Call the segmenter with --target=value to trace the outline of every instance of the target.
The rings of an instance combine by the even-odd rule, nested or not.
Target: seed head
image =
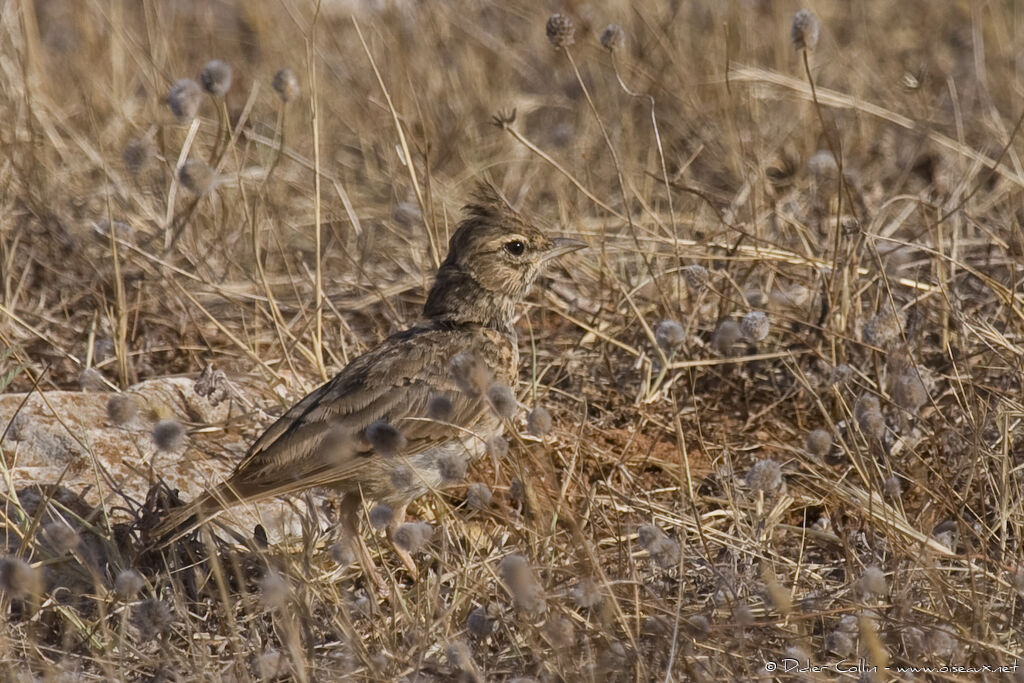
[[[467,504],[470,508],[478,510],[487,510],[490,506],[493,496],[491,491],[487,485],[482,483],[473,483],[468,486],[466,500]]]
[[[705,267],[697,264],[693,264],[684,268],[682,272],[685,281],[688,287],[695,292],[703,290],[706,287],[709,280],[709,273]]]
[[[863,415],[870,413],[880,413],[880,404],[878,398],[869,394],[863,394],[857,401],[854,408],[854,417],[859,423]]]
[[[481,606],[471,611],[467,618],[467,629],[471,635],[477,638],[484,638],[490,635],[493,629],[494,623],[485,607]]]
[[[259,581],[259,586],[261,599],[263,606],[267,609],[279,609],[285,606],[291,593],[291,587],[287,579],[279,573],[271,571],[265,574]]]
[[[114,590],[117,596],[124,600],[133,600],[144,587],[144,580],[141,574],[133,569],[124,569],[119,572],[115,578],[114,585]]]
[[[585,577],[572,589],[572,597],[577,606],[585,609],[594,608],[600,605],[603,599],[600,588],[596,582],[591,578]]]
[[[38,570],[22,559],[12,556],[2,556],[0,560],[0,589],[11,598],[23,598],[39,594],[42,589],[42,577]]]
[[[885,350],[892,342],[898,338],[900,331],[900,324],[899,317],[887,306],[864,322],[861,333],[863,341],[867,344]]]
[[[300,88],[298,80],[294,72],[289,68],[286,67],[279,70],[275,75],[272,82],[272,86],[275,91],[283,102],[287,102],[292,101],[298,98],[300,94]]]
[[[740,324],[742,336],[752,342],[758,342],[767,337],[770,331],[770,323],[766,314],[761,311],[751,311],[744,316]]]
[[[824,640],[824,649],[829,652],[845,658],[852,654],[854,650],[854,643],[852,638],[847,632],[836,630],[827,634]]]
[[[917,371],[912,369],[896,379],[892,389],[893,399],[896,404],[911,413],[916,414],[921,407],[928,401],[928,394],[924,384]]]
[[[574,44],[575,25],[571,18],[561,13],[554,13],[549,18],[546,24],[546,35],[550,43],[557,49],[564,49]]]
[[[729,355],[732,351],[734,345],[742,337],[740,327],[735,321],[729,320],[724,320],[718,326],[712,336],[711,343],[712,348],[721,355]]]
[[[899,476],[893,475],[886,478],[883,483],[883,491],[885,496],[891,500],[895,500],[900,498],[902,494],[902,481]]]
[[[459,677],[458,680],[480,680],[475,664],[473,663],[471,650],[465,642],[461,641],[457,641],[448,645],[446,649],[446,656],[449,663],[454,669],[465,675],[464,677]]]
[[[639,544],[645,549],[659,567],[668,568],[678,565],[680,554],[680,547],[677,541],[667,536],[660,528],[653,525],[641,525],[637,532]]]
[[[164,419],[158,421],[154,426],[152,432],[152,438],[158,449],[167,452],[172,452],[177,451],[182,448],[185,442],[185,431],[181,423],[173,419]]]
[[[461,391],[471,398],[476,398],[486,391],[493,381],[493,376],[489,368],[481,361],[473,355],[468,353],[457,353],[451,359],[449,369],[454,380]]]
[[[138,405],[135,399],[131,395],[121,393],[112,395],[107,404],[107,413],[108,417],[113,424],[120,426],[124,425],[132,420],[138,412]]]
[[[55,521],[44,526],[43,532],[48,541],[52,544],[55,550],[60,553],[68,552],[77,548],[81,541],[81,538],[77,531],[64,522]]]
[[[808,433],[805,444],[807,451],[819,458],[828,455],[831,450],[833,442],[833,438],[831,432],[823,429],[815,429]]]
[[[423,522],[412,522],[399,525],[395,530],[393,534],[393,541],[398,548],[405,550],[410,553],[417,553],[425,546],[430,539],[433,533],[433,528],[429,523]]]
[[[600,43],[604,49],[611,51],[622,49],[625,45],[626,39],[626,34],[622,27],[616,24],[609,24],[602,32],[600,39]]]
[[[215,186],[217,179],[216,174],[210,166],[201,160],[189,159],[178,169],[178,178],[181,185],[194,194],[200,196],[208,194]]]
[[[885,419],[880,411],[868,411],[861,414],[857,421],[859,428],[866,438],[880,440],[884,437],[886,431],[886,424]]]
[[[781,466],[775,461],[771,459],[763,459],[755,462],[745,476],[745,481],[748,488],[755,492],[759,491],[770,496],[780,490],[784,482]]]
[[[148,138],[130,138],[126,143],[122,153],[122,160],[127,170],[132,173],[137,173],[144,169],[152,159],[153,153],[153,149],[152,144]]]
[[[411,488],[413,484],[414,473],[411,468],[405,465],[400,464],[390,469],[389,478],[392,485],[397,491],[407,490]]]
[[[214,59],[206,63],[203,67],[200,74],[200,80],[205,91],[210,94],[216,96],[224,96],[230,89],[232,82],[232,70],[229,64],[219,59]]]
[[[685,340],[685,332],[683,326],[678,322],[674,320],[663,320],[657,324],[654,331],[655,335],[655,339],[659,346],[666,352],[671,353],[679,348]]]
[[[553,420],[549,411],[542,406],[537,406],[527,415],[527,428],[530,434],[542,438],[549,434],[553,426]]]
[[[427,406],[427,415],[429,419],[440,422],[449,422],[454,412],[454,407],[452,401],[446,396],[439,394],[430,397]]]
[[[195,118],[198,113],[202,95],[202,91],[198,83],[190,78],[183,78],[173,84],[167,95],[166,102],[172,113],[181,121],[190,121]]]
[[[441,476],[443,484],[451,484],[461,481],[466,475],[468,465],[468,461],[465,455],[459,452],[449,452],[439,456],[437,462],[438,470]]]
[[[407,440],[395,427],[384,421],[379,420],[370,424],[365,430],[365,436],[377,454],[386,457],[393,457],[407,446]]]
[[[167,604],[155,598],[149,598],[134,607],[132,611],[132,622],[139,631],[140,637],[143,641],[151,640],[167,631],[172,623],[173,617],[170,609]]]
[[[486,445],[486,450],[488,455],[495,460],[501,460],[507,456],[509,449],[508,441],[499,435],[494,435],[487,440]]]
[[[355,554],[348,539],[342,539],[333,543],[330,547],[330,553],[331,557],[339,566],[344,567],[352,565],[355,561]]]
[[[78,378],[79,384],[82,391],[104,391],[107,387],[101,372],[92,367],[88,367],[83,369]]]
[[[487,397],[490,404],[495,413],[500,417],[504,419],[509,419],[513,417],[517,406],[515,397],[511,390],[507,385],[499,383],[492,383],[487,391]]]
[[[517,607],[523,611],[531,613],[539,612],[543,607],[543,599],[541,595],[541,589],[527,561],[522,555],[514,554],[504,557],[499,564],[498,572],[504,583],[512,595]]]
[[[819,35],[819,23],[817,17],[811,10],[806,9],[802,9],[795,14],[791,27],[791,40],[795,50],[807,49],[809,51],[813,51],[818,43]]]
[[[858,583],[858,587],[862,593],[868,596],[875,595],[883,595],[887,593],[888,589],[884,573],[878,566],[869,566],[865,571]]]
[[[390,506],[381,503],[374,506],[369,513],[369,521],[371,526],[375,529],[383,529],[390,525],[394,519],[394,511]]]

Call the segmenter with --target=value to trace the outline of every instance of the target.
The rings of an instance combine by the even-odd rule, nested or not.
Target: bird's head
[[[510,327],[515,304],[521,301],[546,264],[558,257],[587,246],[583,242],[565,238],[550,238],[507,204],[491,185],[482,185],[475,194],[474,201],[465,207],[466,216],[450,239],[448,255],[439,270],[425,308],[426,317],[451,317],[480,323]]]

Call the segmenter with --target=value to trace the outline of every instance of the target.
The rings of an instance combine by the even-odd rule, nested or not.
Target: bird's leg
[[[404,504],[394,510],[393,518],[387,528],[387,537],[395,552],[404,566],[405,566],[413,580],[418,580],[418,570],[412,555],[406,550],[398,546],[394,540],[394,532],[398,526],[404,522],[406,514],[407,504]]]
[[[343,535],[354,551],[365,575],[380,589],[387,589],[387,584],[379,574],[365,542],[359,532],[359,514],[361,506],[360,496],[350,494],[343,494],[340,504],[340,519]]]

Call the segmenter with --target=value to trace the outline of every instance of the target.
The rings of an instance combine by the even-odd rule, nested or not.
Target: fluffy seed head
[[[102,373],[91,366],[82,370],[79,376],[79,385],[82,391],[102,391],[108,387],[104,381]]]
[[[158,449],[168,452],[173,452],[178,450],[185,444],[185,430],[181,423],[173,419],[164,419],[157,421],[152,430],[152,438]]]
[[[887,594],[888,590],[884,572],[877,566],[869,566],[864,572],[858,583],[860,591],[866,595],[882,595]]]
[[[153,153],[153,148],[151,142],[146,138],[131,138],[126,143],[122,153],[122,160],[127,170],[132,173],[137,173],[144,169],[152,159]]]
[[[384,421],[375,421],[366,428],[365,435],[376,453],[385,457],[393,457],[408,445],[406,439],[396,428]]]
[[[654,330],[656,342],[666,352],[673,352],[681,346],[685,340],[685,332],[683,326],[678,322],[674,320],[662,320],[656,325]]]
[[[847,657],[853,653],[854,649],[854,643],[852,638],[847,632],[836,630],[827,634],[824,640],[824,646],[825,650],[841,657]]]
[[[868,411],[861,414],[857,421],[859,428],[866,438],[879,440],[884,437],[886,430],[886,422],[880,411]]]
[[[457,353],[451,359],[449,368],[452,376],[460,390],[468,396],[474,398],[483,394],[493,381],[493,376],[489,368],[481,361],[470,353]]]
[[[144,581],[142,575],[137,571],[133,569],[124,569],[119,572],[115,578],[114,585],[114,590],[118,597],[124,600],[133,600],[144,587]]]
[[[0,557],[0,589],[10,597],[15,598],[22,598],[39,594],[42,589],[42,582],[40,572],[22,559],[12,556]]]
[[[680,547],[677,541],[667,536],[660,528],[653,525],[641,525],[637,530],[639,544],[645,549],[659,567],[668,568],[678,565],[680,554]]]
[[[394,516],[394,511],[390,506],[383,504],[377,504],[369,511],[369,521],[371,526],[375,529],[383,529],[392,523]]]
[[[718,326],[712,336],[711,343],[712,348],[721,355],[729,355],[732,351],[734,345],[741,338],[742,334],[739,326],[735,321],[729,320],[724,320]]]
[[[600,42],[603,48],[612,51],[621,49],[625,46],[626,36],[625,32],[622,27],[616,24],[609,24],[602,32],[600,38]]]
[[[748,488],[752,491],[759,491],[767,495],[775,494],[783,485],[783,476],[781,466],[775,461],[771,459],[763,459],[754,463],[745,475],[745,481]]]
[[[492,383],[487,391],[487,397],[490,404],[495,413],[500,417],[504,419],[509,419],[513,417],[517,406],[515,396],[511,390],[507,385],[499,383]]]
[[[390,469],[389,478],[393,487],[398,491],[410,489],[413,484],[414,473],[411,468],[405,465],[398,465]]]
[[[557,49],[564,49],[574,44],[575,25],[571,18],[561,13],[554,13],[548,19],[546,25],[546,36],[550,43]]]
[[[899,317],[887,306],[863,323],[861,333],[862,339],[865,343],[878,348],[885,349],[898,338],[900,331],[900,324]]]
[[[395,545],[399,548],[405,550],[410,553],[417,553],[425,546],[430,539],[433,533],[433,528],[429,523],[423,522],[412,522],[399,525],[394,531],[393,538]]]
[[[214,59],[206,63],[203,67],[200,74],[200,81],[205,91],[210,94],[216,96],[224,96],[230,89],[232,82],[232,70],[229,64],[219,59]]]
[[[585,577],[572,589],[572,597],[577,606],[584,609],[593,608],[599,606],[603,600],[600,588],[596,582],[591,578]]]
[[[515,554],[504,557],[499,564],[498,572],[502,580],[512,595],[517,607],[526,612],[539,612],[543,607],[543,599],[541,595],[541,589],[527,561],[522,555]]]
[[[140,637],[143,641],[151,640],[167,631],[172,623],[173,617],[170,609],[167,604],[155,598],[149,598],[134,607],[132,611],[132,622],[139,631]]]
[[[552,431],[553,424],[553,420],[549,411],[542,406],[537,406],[527,415],[527,428],[530,434],[540,437],[544,437]]]
[[[286,67],[279,70],[275,75],[272,82],[272,86],[275,91],[283,102],[287,102],[292,101],[298,98],[300,94],[300,88],[298,80],[295,74],[291,69]]]
[[[430,397],[427,406],[427,415],[429,419],[441,422],[449,422],[454,412],[454,407],[452,401],[446,396],[439,394]]]
[[[493,497],[491,490],[486,484],[480,483],[473,483],[468,486],[466,500],[467,504],[470,508],[478,510],[485,510],[489,508]]]
[[[799,50],[806,49],[810,51],[814,50],[818,42],[819,36],[819,23],[817,17],[811,10],[805,9],[801,9],[795,15],[792,23],[790,36],[795,50]]]
[[[883,491],[886,497],[893,500],[900,498],[902,491],[902,482],[899,476],[893,475],[886,478],[883,483]]]
[[[120,426],[129,422],[134,418],[138,411],[138,405],[134,397],[124,393],[112,395],[106,405],[108,417],[113,424]]]
[[[507,456],[509,449],[508,441],[499,435],[494,435],[487,440],[486,445],[487,454],[493,459],[498,460],[505,458]]]
[[[190,78],[183,78],[174,83],[167,94],[166,102],[172,113],[181,121],[191,121],[198,113],[202,95],[202,91],[198,83]]]
[[[744,316],[741,322],[741,332],[743,337],[753,342],[758,342],[767,337],[770,331],[770,322],[766,314],[761,311],[751,311]]]
[[[216,174],[208,164],[198,159],[189,159],[178,169],[178,178],[181,185],[194,194],[200,196],[208,194],[214,187],[216,183]]]
[[[824,429],[815,429],[807,434],[805,445],[808,452],[817,457],[824,457],[830,453],[833,443],[832,433]]]
[[[892,389],[893,401],[902,408],[912,413],[916,413],[928,401],[928,394],[924,384],[916,370],[911,369],[896,379]]]
[[[346,539],[342,539],[333,543],[330,547],[330,553],[331,557],[339,566],[344,567],[350,566],[354,563],[356,558],[350,542]]]
[[[859,422],[864,414],[873,412],[880,413],[880,403],[877,397],[869,394],[863,394],[857,401],[854,407],[854,417]]]
[[[454,452],[445,453],[438,457],[437,462],[438,470],[444,484],[451,484],[461,481],[466,475],[468,465],[468,461],[464,453]]]
[[[81,541],[81,538],[77,531],[64,522],[55,521],[44,526],[43,532],[48,541],[51,543],[57,552],[62,553],[71,551],[78,547]]]
[[[709,280],[709,274],[706,268],[698,264],[693,264],[684,268],[682,272],[685,281],[687,285],[691,290],[696,291],[702,290],[706,287]]]
[[[278,609],[282,608],[286,605],[291,592],[291,587],[287,579],[277,572],[267,572],[259,581],[260,594],[262,603],[266,609]]]
[[[481,606],[471,611],[467,618],[467,629],[471,635],[477,638],[484,638],[490,635],[493,629],[494,623],[485,607]]]

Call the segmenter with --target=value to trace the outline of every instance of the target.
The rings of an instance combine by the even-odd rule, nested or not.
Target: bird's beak
[[[553,259],[569,253],[574,252],[589,246],[586,242],[569,238],[554,238],[552,241],[552,246],[544,255],[544,261]]]

